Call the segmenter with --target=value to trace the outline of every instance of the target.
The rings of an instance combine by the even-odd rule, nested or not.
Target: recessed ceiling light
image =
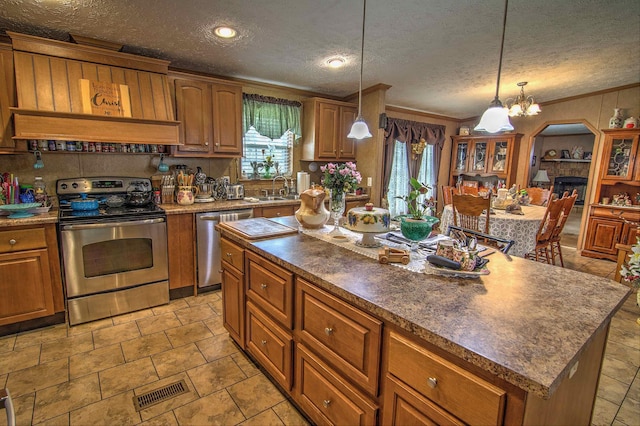
[[[344,58],[340,57],[334,57],[327,60],[326,63],[330,68],[339,68],[345,65],[346,60]]]
[[[237,35],[237,31],[233,28],[224,26],[219,26],[221,27],[216,27],[214,30],[214,34],[219,37],[224,38],[232,38],[236,36]]]

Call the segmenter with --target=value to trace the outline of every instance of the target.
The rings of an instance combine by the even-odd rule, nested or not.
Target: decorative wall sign
[[[82,99],[83,112],[87,114],[112,116],[121,117],[131,117],[131,107],[129,91],[129,86],[115,83],[94,81],[86,79],[80,79]]]

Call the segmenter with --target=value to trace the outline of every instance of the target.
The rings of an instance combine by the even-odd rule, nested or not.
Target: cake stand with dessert
[[[362,234],[362,239],[356,242],[356,245],[367,248],[381,247],[381,243],[374,238],[376,234],[388,232],[390,227],[390,215],[389,210],[377,207],[374,207],[372,203],[368,203],[363,207],[358,207],[350,209],[347,214],[347,220],[346,227],[351,231]]]

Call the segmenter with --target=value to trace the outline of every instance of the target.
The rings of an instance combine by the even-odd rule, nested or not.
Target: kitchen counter
[[[509,258],[498,252],[491,255],[488,267],[491,273],[478,279],[451,278],[417,273],[392,265],[383,265],[372,259],[304,234],[298,234],[257,241],[247,241],[232,233],[221,229],[222,235],[354,305],[463,360],[524,390],[546,400],[567,376],[595,336],[606,330],[613,315],[620,307],[630,292],[629,288],[610,280],[584,273],[513,257]],[[275,221],[297,227],[297,222],[289,216]]]
[[[270,200],[266,201],[250,202],[243,200],[221,200],[205,203],[195,203],[191,205],[167,204],[159,204],[166,211],[167,215],[190,213],[196,213],[216,211],[225,211],[238,210],[250,208],[278,206],[295,205],[300,205],[300,199],[289,199],[285,200]],[[369,200],[369,195],[347,195],[346,201]]]
[[[58,210],[53,208],[48,212],[43,214],[37,215],[32,216],[27,218],[13,219],[9,219],[8,216],[0,216],[0,227],[11,226],[25,226],[41,224],[50,223],[58,223]]]

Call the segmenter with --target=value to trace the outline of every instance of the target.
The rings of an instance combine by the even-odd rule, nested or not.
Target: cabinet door
[[[356,160],[356,140],[347,138],[351,128],[356,119],[357,111],[355,108],[347,107],[340,107],[341,115],[341,131],[339,136],[341,141],[340,150],[338,157],[341,160]]]
[[[459,173],[467,171],[467,164],[469,156],[470,148],[470,142],[467,140],[460,140],[455,142],[453,149],[454,154],[453,163],[452,169],[454,173]]]
[[[318,158],[325,158],[329,160],[336,159],[338,146],[340,126],[340,107],[336,105],[320,102],[317,108],[316,127],[316,146]]]
[[[225,265],[223,261],[222,268],[222,289],[223,311],[223,323],[229,334],[236,342],[240,347],[244,349],[244,319],[245,305],[243,283],[243,274],[239,274],[230,267]]]
[[[474,144],[473,155],[470,166],[470,171],[478,173],[483,173],[487,170],[488,158],[490,154],[489,141],[476,141]]]
[[[238,86],[218,84],[212,84],[213,112],[213,153],[228,156],[242,156],[242,89]]]
[[[617,253],[615,246],[620,240],[624,222],[595,217],[591,217],[589,223],[585,249],[610,255],[615,257]]]
[[[603,158],[602,179],[610,179],[618,181],[631,181],[639,172],[634,173],[634,166],[636,162],[636,155],[638,151],[638,136],[631,133],[627,134],[624,133],[619,135],[607,135]]]
[[[15,144],[12,139],[13,133],[10,107],[14,106],[15,100],[15,85],[13,69],[13,53],[10,47],[0,46],[0,151],[4,150],[13,151]]]
[[[508,161],[509,147],[508,141],[504,140],[497,140],[492,143],[490,155],[490,160],[488,163],[488,172],[497,174],[501,175],[506,174],[508,166]]]
[[[194,222],[193,214],[167,215],[167,229],[169,281],[171,290],[179,288],[193,286],[197,281],[195,273],[195,245],[193,236],[195,235]]]
[[[463,425],[465,424],[434,403],[421,395],[410,387],[388,375],[386,379],[384,401],[382,417],[382,424],[394,426],[413,425],[423,425],[427,426],[438,425]]]
[[[47,249],[21,251],[12,253],[0,254],[0,275],[2,279],[0,283],[0,326],[52,315],[55,313],[49,259]]]
[[[623,227],[622,234],[620,241],[623,244],[629,245],[633,245],[637,243],[637,237],[640,236],[640,226],[636,225],[625,223]]]
[[[260,217],[271,218],[276,217],[280,217],[289,216],[293,215],[295,211],[298,207],[291,205],[285,205],[283,206],[272,206],[262,207],[262,212]]]
[[[181,122],[180,127],[180,141],[182,145],[176,147],[175,154],[184,153],[200,153],[205,154],[209,153],[212,139],[212,124],[211,95],[209,86],[206,82],[176,79],[175,81],[176,99],[176,110],[177,120]]]

